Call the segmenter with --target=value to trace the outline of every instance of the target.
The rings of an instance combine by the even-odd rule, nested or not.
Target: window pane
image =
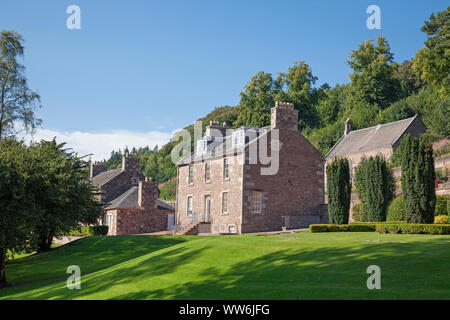
[[[191,164],[189,167],[189,184],[193,184],[193,167]]]
[[[210,181],[210,173],[211,165],[208,161],[206,164],[205,162],[205,181]]]
[[[187,200],[187,213],[188,215],[192,215],[192,196],[189,196]]]
[[[261,213],[262,211],[262,192],[256,191],[252,191],[251,200],[251,204],[252,212],[255,213]]]
[[[224,192],[222,196],[222,211],[223,213],[227,213],[228,211],[228,193],[226,192]]]
[[[224,174],[223,172],[224,179],[228,179],[229,177],[229,171],[228,160],[226,157],[224,160]]]

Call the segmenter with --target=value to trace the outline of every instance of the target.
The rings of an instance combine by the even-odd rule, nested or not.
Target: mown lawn
[[[60,279],[15,286],[0,290],[0,299],[450,299],[450,278],[448,274],[450,267],[450,236],[420,235],[384,235],[376,233],[317,233],[301,232],[297,234],[261,237],[256,235],[207,237],[191,236],[141,236],[93,237],[80,240],[42,255],[24,257],[16,260],[7,266],[8,282],[14,283],[53,278]],[[79,265],[83,275],[80,291],[66,289],[66,268],[70,265]],[[374,264],[381,268],[381,290],[367,290],[367,266]]]

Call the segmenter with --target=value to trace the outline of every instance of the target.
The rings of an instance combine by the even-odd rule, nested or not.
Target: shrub
[[[375,230],[375,224],[344,224],[340,225],[328,224],[319,224],[317,225],[310,225],[310,230],[312,233],[329,232],[374,232]]]
[[[450,196],[448,195],[438,195],[437,194],[436,199],[435,216],[442,215],[448,215],[448,209],[450,200]]]
[[[107,235],[108,231],[108,226],[98,225],[96,226],[79,226],[71,231],[68,235],[71,236],[102,236]]]
[[[408,234],[450,234],[450,224],[420,224],[398,223],[388,223],[384,224],[376,224],[376,231],[380,233],[384,233],[401,234],[399,233]]]
[[[363,217],[362,208],[362,203],[358,203],[352,207],[352,217],[355,222],[359,222],[364,221]]]
[[[406,211],[403,194],[400,194],[392,200],[388,207],[387,216],[387,217],[386,221],[390,222],[395,221],[406,221]]]
[[[343,158],[341,159],[336,159],[326,167],[327,175],[327,183],[328,205],[329,219],[332,224],[348,224],[349,216],[351,189],[349,163],[347,159]]]
[[[355,177],[354,179],[356,192],[362,204],[362,211],[364,215],[360,217],[362,221],[374,221],[378,222],[382,221],[386,221],[386,214],[388,203],[393,198],[394,180],[390,171],[384,158],[380,156],[364,158],[355,170]]]
[[[434,221],[435,224],[446,224],[450,223],[450,217],[447,215],[437,215],[439,216],[435,216]]]
[[[404,196],[407,215],[407,222],[412,223],[432,223],[434,219],[435,203],[435,172],[432,145],[425,137],[421,137],[420,141],[412,138],[407,133],[402,139],[400,147],[401,149],[401,164],[402,168],[401,183]]]

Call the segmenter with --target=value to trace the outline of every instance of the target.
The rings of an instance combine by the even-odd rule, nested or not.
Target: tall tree
[[[437,13],[436,16],[433,12],[430,16],[429,21],[425,21],[425,25],[420,30],[426,33],[428,37],[423,48],[418,51],[413,61],[413,67],[423,80],[430,84],[434,84],[442,88],[442,93],[446,95],[450,95],[450,10],[450,5],[447,9]]]
[[[59,145],[55,140],[49,141],[44,140],[29,147],[31,160],[26,168],[26,173],[29,177],[29,185],[28,190],[33,196],[33,200],[35,204],[33,230],[33,238],[31,242],[38,252],[49,251],[54,237],[65,234],[80,223],[95,224],[101,213],[101,205],[94,199],[92,183],[87,179],[89,163],[64,147],[65,143]]]
[[[390,46],[385,37],[379,36],[374,44],[372,38],[359,45],[358,49],[351,52],[350,58],[347,62],[354,71],[350,76],[352,82],[351,85],[354,90],[354,95],[360,99],[372,105],[376,105],[378,108],[383,109],[398,99],[400,84],[398,80],[394,77],[394,73],[396,66],[393,62],[393,55],[390,50]]]
[[[377,155],[375,158],[371,157],[363,159],[356,169],[354,181],[355,183],[355,188],[362,205],[362,214],[361,221],[372,221],[377,222],[382,221],[386,221],[386,216],[388,204],[393,197],[394,185],[392,176],[385,159]]]
[[[27,189],[26,175],[23,174],[23,165],[28,162],[26,147],[22,142],[18,142],[12,139],[3,139],[0,143],[0,288],[7,286],[6,271],[6,262],[8,258],[8,254],[12,254],[26,249],[29,244],[32,229],[30,223],[33,219],[33,204],[30,199]]]
[[[7,31],[0,32],[0,129],[0,140],[15,134],[22,129],[26,131],[33,131],[41,122],[35,115],[34,111],[36,107],[40,107],[40,96],[28,88],[27,80],[24,73],[25,67],[19,63],[18,59],[24,56],[23,38],[17,32]]]
[[[263,127],[270,124],[270,109],[274,106],[275,102],[274,98],[281,90],[281,85],[279,81],[273,79],[271,74],[261,71],[256,74],[244,88],[244,90],[241,94],[240,105],[240,112],[237,121],[237,125],[242,125],[258,127]]]
[[[401,163],[402,171],[401,182],[407,213],[407,223],[433,223],[436,197],[435,192],[435,174],[432,144],[424,137],[419,140],[406,135],[402,139],[400,147],[401,149]]]
[[[331,164],[327,165],[326,172],[327,170],[327,182],[328,204],[328,210],[330,223],[335,224],[347,224],[349,219],[349,215],[351,192],[351,183],[350,179],[349,162],[345,157],[340,159],[335,159]]]

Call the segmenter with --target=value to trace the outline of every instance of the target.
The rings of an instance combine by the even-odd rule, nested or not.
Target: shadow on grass
[[[7,265],[7,279],[11,284],[66,276],[66,270],[69,265],[79,265],[83,273],[89,273],[97,271],[146,254],[161,249],[185,242],[186,240],[182,238],[145,236],[118,236],[116,237],[91,237],[80,239],[74,242],[53,249],[46,253],[24,257],[13,261]]]
[[[222,266],[223,253],[227,250],[226,241],[223,248],[206,244],[199,247],[182,245],[166,249],[159,253],[139,258],[89,276],[84,280],[82,289],[69,291],[64,284],[49,284],[43,287],[27,287],[29,294],[25,291],[21,297],[27,299],[61,299],[84,298],[93,295],[97,299],[296,299],[450,299],[448,271],[450,267],[450,257],[449,252],[450,238],[437,241],[400,243],[367,244],[363,246],[335,247],[330,245],[318,248],[292,247],[288,249],[279,250],[253,258],[243,258],[239,251],[230,257],[236,261],[227,267]],[[367,290],[366,281],[369,276],[366,272],[368,266],[373,264],[380,266],[382,273],[382,290]],[[247,246],[243,243],[242,250],[260,250],[260,248]]]

